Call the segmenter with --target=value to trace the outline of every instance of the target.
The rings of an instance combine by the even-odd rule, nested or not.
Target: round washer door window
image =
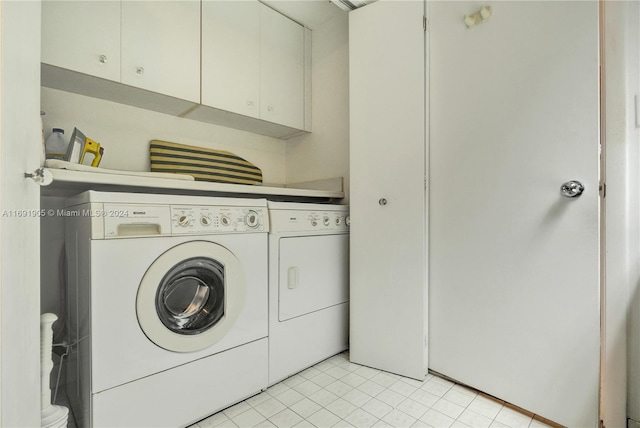
[[[227,249],[214,243],[205,241],[192,241],[172,247],[155,260],[144,275],[138,290],[136,305],[139,324],[147,337],[157,345],[165,349],[177,352],[194,352],[211,346],[224,337],[238,317],[244,303],[245,289],[244,277],[239,260]]]

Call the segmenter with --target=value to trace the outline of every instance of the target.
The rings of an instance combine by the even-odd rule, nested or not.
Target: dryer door
[[[212,242],[204,241],[192,241],[172,247],[155,260],[143,277],[137,293],[136,306],[139,324],[148,338],[157,345],[165,349],[178,352],[192,352],[206,348],[219,341],[229,330],[237,318],[243,306],[245,294],[245,282],[239,261],[229,250]]]
[[[349,273],[348,269],[349,251],[349,236],[345,234],[335,235],[289,237],[279,239],[279,321],[284,321],[349,301]]]

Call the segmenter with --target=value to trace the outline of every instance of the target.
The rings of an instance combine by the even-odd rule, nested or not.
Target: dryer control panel
[[[171,206],[171,225],[172,235],[204,234],[217,233],[248,232],[268,232],[267,209],[261,207],[207,206],[195,206],[181,205],[179,206]]]
[[[271,233],[294,232],[307,232],[318,233],[322,232],[333,233],[346,233],[349,231],[350,221],[348,209],[338,210],[270,210]]]

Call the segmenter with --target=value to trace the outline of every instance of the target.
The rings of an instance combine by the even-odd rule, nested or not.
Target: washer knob
[[[203,215],[202,217],[201,215],[200,221],[203,226],[210,226],[211,222],[210,218],[207,216]]]
[[[350,225],[350,216],[347,216],[345,219],[345,223],[348,228]]]
[[[221,222],[223,226],[229,226],[231,223],[230,218],[228,216],[224,215],[221,218]]]
[[[245,217],[245,224],[251,228],[256,228],[259,224],[259,217],[256,211],[250,210]]]
[[[318,223],[317,222],[314,218],[312,221],[311,219],[311,225],[315,227],[315,225],[316,227]]]
[[[180,215],[178,219],[178,225],[181,226],[185,226],[189,225],[190,219],[187,215]]]
[[[324,216],[323,220],[323,224],[326,226],[329,226],[330,222],[330,220],[328,216]]]

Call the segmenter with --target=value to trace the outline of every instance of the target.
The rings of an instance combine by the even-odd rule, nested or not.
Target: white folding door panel
[[[40,197],[40,187],[32,180],[24,177],[25,172],[32,172],[39,167],[41,135],[37,113],[40,101],[40,2],[0,2],[0,104],[2,108],[0,119],[0,206],[2,213],[0,220],[0,359],[0,426],[7,427],[41,426],[40,397],[47,397],[41,392],[40,363]]]
[[[379,1],[349,13],[350,94],[350,128],[351,231],[350,358],[354,362],[419,379],[426,375],[426,290],[425,103],[425,34],[423,28],[424,4],[420,1]]]
[[[472,28],[466,28],[462,17],[480,9],[477,2],[429,2],[430,34],[430,332],[429,368],[564,425],[575,427],[597,426],[598,417],[599,347],[599,76],[598,1],[536,1],[492,2],[493,16]],[[581,181],[585,189],[581,196],[569,199],[561,194],[561,185],[571,180]]]

